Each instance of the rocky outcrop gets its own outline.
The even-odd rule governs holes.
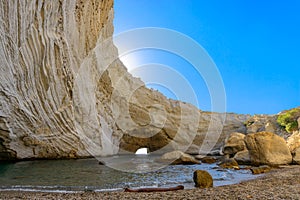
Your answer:
[[[286,144],[285,140],[281,137],[275,134],[268,132],[261,132],[257,133],[254,133],[246,135],[245,140],[246,145],[250,155],[251,163],[255,165],[271,165],[290,164],[292,161],[292,157],[290,152]]]
[[[284,128],[279,125],[277,121],[277,115],[255,115],[251,117],[245,122],[245,123],[247,130],[247,134],[252,133],[263,132],[261,131],[271,132],[276,134],[284,138],[286,138],[291,135],[290,134],[286,132]]]

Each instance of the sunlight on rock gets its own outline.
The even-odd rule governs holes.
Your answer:
[[[128,72],[133,73],[135,68],[136,68],[140,65],[140,61],[138,57],[133,54],[125,54],[127,55],[123,55],[119,57],[121,61],[122,61],[126,68],[127,68]]]
[[[148,153],[148,148],[142,148],[138,149],[135,153],[137,155],[147,155]]]

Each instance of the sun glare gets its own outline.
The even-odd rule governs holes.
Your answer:
[[[126,54],[128,55],[121,56],[120,59],[123,63],[127,69],[128,71],[129,72],[130,72],[139,66],[139,61],[137,57],[132,54]]]

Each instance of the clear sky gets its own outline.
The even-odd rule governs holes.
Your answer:
[[[214,0],[114,0],[115,16],[114,25],[116,34],[135,28],[152,27],[168,28],[182,33],[190,37],[201,45],[214,61],[222,77],[225,86],[227,101],[227,112],[258,114],[274,114],[289,108],[300,106],[300,1],[296,0],[278,1],[262,1],[254,0],[250,1],[230,0],[226,1]],[[139,65],[150,63],[158,63],[170,66],[187,79],[192,86],[198,98],[198,107],[202,110],[210,110],[211,102],[207,88],[201,77],[195,75],[193,69],[188,62],[167,52],[146,50],[140,52],[136,52],[124,59],[124,63],[129,67],[135,63]],[[176,98],[172,92],[166,86],[146,84],[160,90],[169,97]],[[134,76],[140,76],[144,80],[143,74],[135,69]],[[178,99],[188,101],[188,99],[176,97]],[[150,73],[147,73],[149,79]]]

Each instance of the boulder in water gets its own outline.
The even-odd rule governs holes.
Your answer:
[[[193,179],[195,183],[195,187],[202,188],[206,188],[213,187],[213,179],[211,175],[206,171],[202,170],[196,170],[193,175]]]

